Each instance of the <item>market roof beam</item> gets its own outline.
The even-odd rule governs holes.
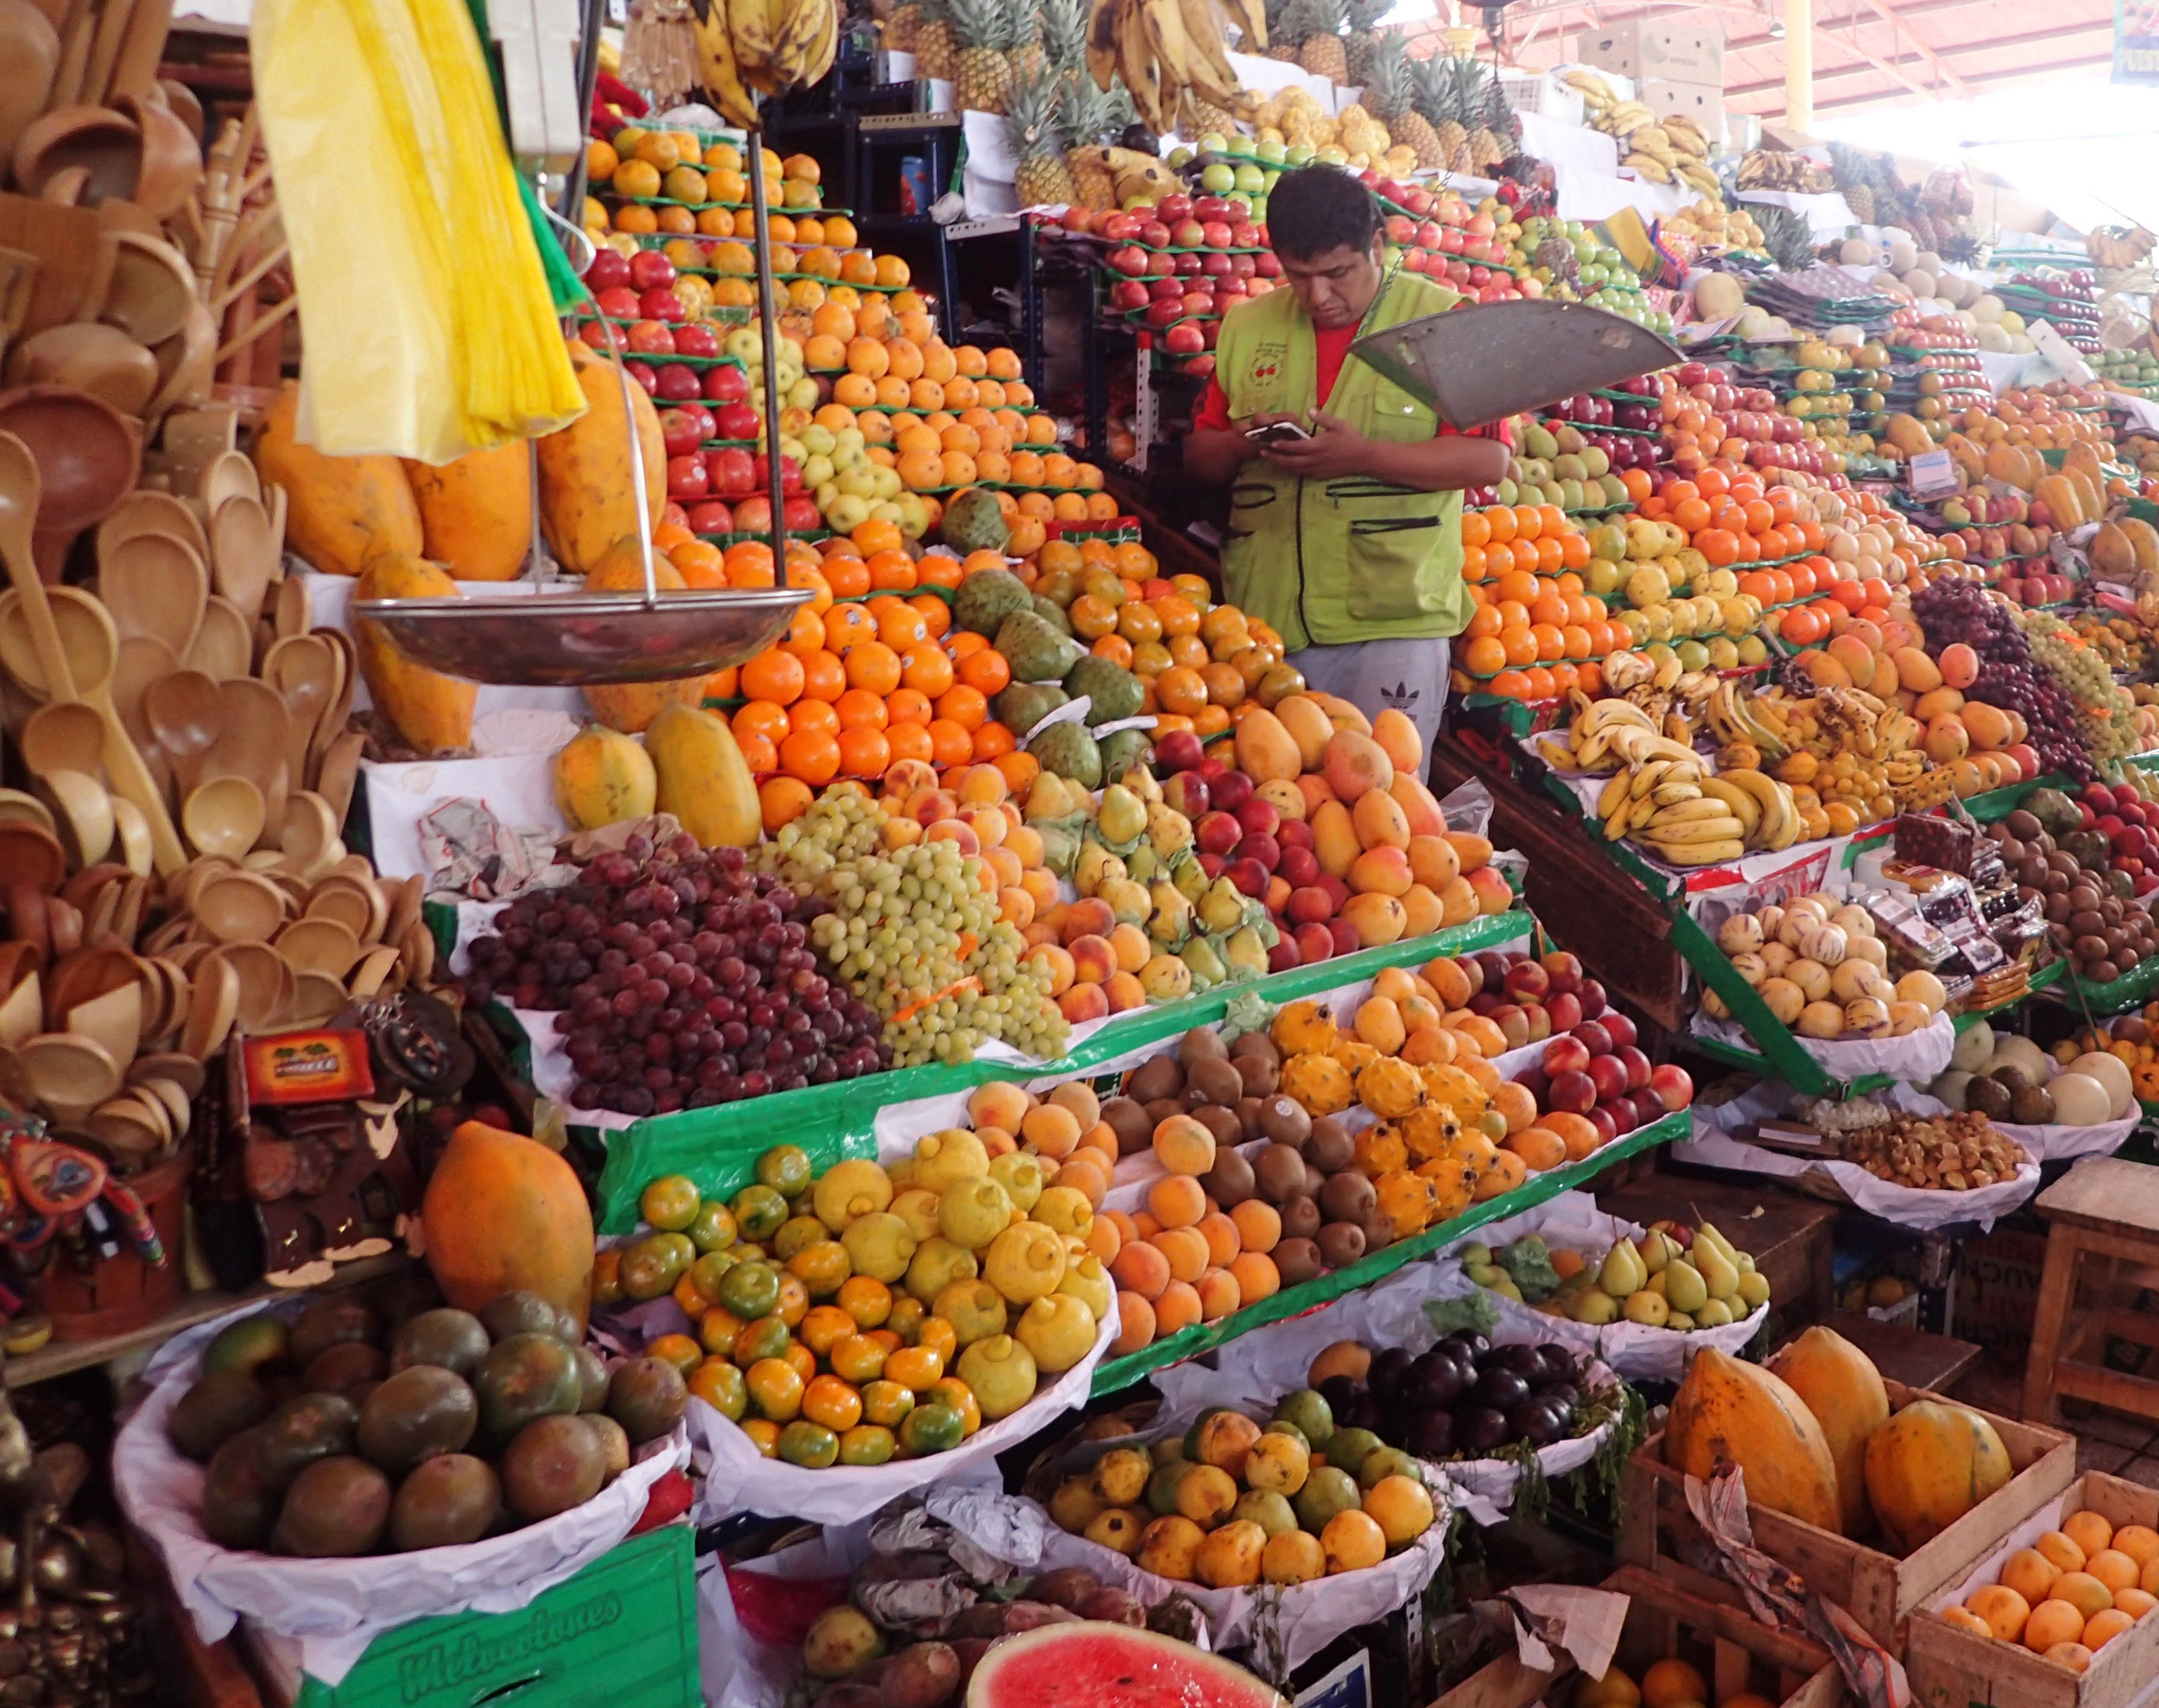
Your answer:
[[[2112,18],[2098,18],[2011,37],[1988,39],[1953,45],[1941,51],[1947,57],[2007,52],[2083,35],[2104,35],[2112,39]],[[2074,68],[2106,59],[2111,55],[2096,54],[2048,66],[2024,66],[1985,73],[1965,72],[1960,74],[1970,83],[1999,79],[2003,77],[2039,74],[2045,70]],[[1724,92],[1728,100],[1782,92],[1784,84],[1781,79],[1729,87]],[[1817,71],[1814,80],[1818,82],[1877,74],[1874,66],[1858,64]],[[1917,55],[1903,55],[1896,62],[1903,65],[1923,63]]]
[[[1509,23],[1556,17],[1559,34],[1568,29],[1570,17],[1579,16],[1579,29],[1595,29],[1624,19],[1661,11],[1680,12],[1708,9],[1758,18],[1762,14],[1755,5],[1732,3],[1705,6],[1700,0],[1651,0],[1649,4],[1624,7],[1588,5],[1581,0],[1517,0],[1506,14]],[[1896,5],[1895,16],[1906,22],[1990,3],[1992,0],[1915,0],[1915,3]],[[1746,53],[1776,44],[1783,39],[1766,32],[1725,40],[1725,53]],[[1818,18],[1816,30],[1835,28],[1852,22],[1867,15],[1865,7],[1833,18]],[[1436,33],[1444,24],[1437,18],[1417,33]]]
[[[1892,10],[1887,0],[1867,0],[1867,3],[1877,16],[1890,25],[1895,41],[1900,44],[1909,40],[1913,47],[1925,59],[1939,82],[1945,82],[1959,94],[1969,95],[1969,85],[1931,45],[1906,30],[1903,15]]]

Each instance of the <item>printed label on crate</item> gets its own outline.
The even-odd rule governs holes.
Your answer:
[[[399,1659],[400,1686],[407,1702],[421,1701],[437,1692],[465,1689],[619,1623],[625,1607],[619,1593],[605,1591],[569,1607],[535,1603],[522,1620],[512,1625],[508,1619],[488,1621],[483,1632],[467,1626],[441,1642]]]
[[[1361,1649],[1298,1694],[1295,1699],[1295,1708],[1371,1708],[1371,1667],[1369,1651]]]

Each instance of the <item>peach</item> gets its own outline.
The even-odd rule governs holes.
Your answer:
[[[1069,1187],[1082,1193],[1093,1209],[1099,1209],[1107,1192],[1110,1167],[1096,1152],[1081,1151],[1061,1164],[1052,1158],[1045,1162],[1045,1182],[1054,1180],[1056,1185]]]
[[[1016,828],[1009,829],[1002,846],[1018,858],[1024,870],[1042,867],[1045,851],[1040,832],[1033,827],[1023,826]]]
[[[1072,986],[1075,975],[1074,959],[1065,949],[1053,942],[1040,944],[1029,949],[1025,959],[1043,968],[1048,976],[1050,995],[1060,997]]]
[[[1011,1082],[997,1081],[980,1087],[971,1095],[967,1106],[971,1123],[977,1129],[997,1127],[1009,1130],[1016,1129],[1028,1113],[1033,1101],[1026,1091]]]
[[[1106,997],[1100,985],[1090,984],[1074,984],[1057,998],[1059,1009],[1069,1023],[1080,1024],[1105,1017],[1110,1012]]]
[[[957,846],[963,856],[972,857],[981,853],[982,844],[977,832],[969,825],[957,819],[945,819],[932,822],[923,831],[924,842],[950,841]]]
[[[1399,769],[1388,791],[1408,817],[1413,835],[1443,835],[1447,828],[1446,818],[1438,800],[1418,778]]]
[[[994,765],[981,762],[957,769],[950,780],[956,787],[954,790],[959,800],[966,805],[995,807],[1008,799],[1010,789],[1005,779]]]
[[[1199,1295],[1190,1284],[1181,1280],[1172,1281],[1155,1302],[1157,1336],[1164,1337],[1174,1334],[1202,1320],[1202,1306]]]
[[[1506,912],[1515,905],[1513,891],[1504,877],[1490,867],[1480,867],[1470,872],[1466,881],[1478,900],[1480,912],[1487,916]]]
[[[1437,895],[1421,882],[1413,882],[1401,897],[1406,920],[1404,935],[1413,937],[1424,935],[1440,928],[1443,921],[1444,910]]]
[[[940,821],[950,819],[958,812],[960,803],[953,792],[941,788],[924,789],[910,799],[907,812],[918,824],[926,827]]]
[[[1352,895],[1339,915],[1356,930],[1361,948],[1396,942],[1405,933],[1408,918],[1401,902],[1393,896],[1377,892]]]
[[[1196,1226],[1208,1243],[1211,1260],[1215,1266],[1226,1268],[1242,1249],[1241,1237],[1232,1218],[1219,1210],[1210,1208],[1200,1218]]]
[[[998,895],[999,914],[1001,920],[1024,931],[1034,921],[1035,904],[1033,896],[1023,888],[1010,886],[999,889]]]
[[[1099,984],[1120,968],[1117,953],[1105,936],[1089,933],[1069,938],[1065,946],[1073,963],[1074,981],[1088,984]]]
[[[1413,834],[1406,845],[1415,881],[1437,892],[1460,874],[1460,857],[1444,833]]]
[[[1149,1242],[1167,1258],[1174,1281],[1195,1281],[1208,1265],[1209,1254],[1206,1239],[1194,1227],[1165,1228],[1150,1237]]]
[[[986,1157],[992,1161],[999,1155],[1010,1154],[1016,1150],[1017,1142],[1012,1133],[1002,1128],[990,1127],[977,1129],[977,1136],[982,1142]]]
[[[1076,1148],[1082,1128],[1072,1109],[1053,1103],[1039,1104],[1027,1112],[1020,1123],[1019,1136],[1042,1154],[1061,1160],[1070,1155]]]
[[[1313,812],[1323,802],[1337,800],[1336,795],[1322,773],[1314,771],[1302,774],[1295,781],[1295,785],[1304,798],[1307,807],[1306,817],[1308,820]]]
[[[1352,804],[1372,790],[1386,791],[1393,780],[1394,767],[1385,750],[1368,735],[1339,728],[1328,742],[1323,761],[1324,775],[1339,799]]]
[[[1168,1259],[1158,1247],[1143,1242],[1124,1243],[1110,1262],[1112,1275],[1120,1287],[1149,1300],[1157,1297],[1172,1278]]]
[[[975,833],[980,848],[986,852],[1001,847],[1010,832],[1010,824],[1003,813],[993,807],[974,807],[964,812],[958,822]],[[934,839],[936,826],[933,826],[928,835]]]
[[[1195,1289],[1199,1299],[1201,1321],[1212,1321],[1232,1313],[1239,1308],[1243,1301],[1238,1282],[1231,1274],[1223,1268],[1212,1268],[1202,1273]]]
[[[1180,1174],[1168,1174],[1157,1179],[1149,1189],[1148,1206],[1165,1230],[1196,1228],[1206,1213],[1205,1191],[1194,1177]]]
[[[1228,1213],[1235,1227],[1242,1249],[1247,1256],[1270,1252],[1281,1238],[1281,1220],[1277,1209],[1256,1197],[1238,1204]]]
[[[1240,1304],[1256,1303],[1280,1290],[1281,1277],[1274,1260],[1265,1253],[1248,1249],[1239,1253],[1228,1265],[1228,1274],[1239,1288]]]
[[[1120,1291],[1116,1298],[1120,1330],[1108,1349],[1111,1356],[1123,1356],[1143,1349],[1155,1339],[1157,1330],[1156,1314],[1149,1300],[1135,1292]]]
[[[1110,1015],[1122,1013],[1147,1004],[1147,993],[1135,973],[1121,970],[1111,976],[1101,986]]]
[[[1080,1150],[1092,1149],[1107,1160],[1107,1166],[1113,1169],[1120,1153],[1119,1139],[1115,1130],[1105,1122],[1098,1120],[1081,1135],[1079,1147]]]
[[[1397,898],[1407,891],[1413,880],[1406,854],[1402,849],[1384,846],[1365,850],[1352,861],[1345,879],[1353,894],[1378,894]]]
[[[1350,809],[1332,800],[1317,804],[1308,820],[1314,840],[1314,852],[1323,871],[1339,878],[1345,878],[1363,850]]]
[[[1170,1115],[1156,1124],[1150,1146],[1157,1161],[1171,1173],[1197,1177],[1210,1172],[1216,1160],[1216,1142],[1211,1129],[1190,1115]]]
[[[1098,897],[1081,897],[1067,904],[1059,925],[1062,942],[1069,948],[1076,938],[1087,935],[1105,938],[1117,924],[1116,915],[1110,903]]]
[[[1104,1216],[1094,1217],[1083,1239],[1087,1249],[1106,1266],[1112,1265],[1124,1247],[1124,1237],[1118,1224]]]
[[[1390,793],[1376,788],[1358,797],[1352,812],[1352,826],[1363,847],[1368,851],[1381,846],[1406,851],[1411,838],[1406,814]]]

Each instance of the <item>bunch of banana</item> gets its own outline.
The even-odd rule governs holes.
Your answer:
[[[1558,755],[1572,771],[1618,770],[1634,763],[1644,743],[1661,743],[1668,756],[1694,756],[1692,749],[1662,734],[1656,720],[1643,707],[1624,699],[1590,699],[1578,689],[1572,695],[1576,712],[1570,726],[1570,746]]]
[[[1599,795],[1599,808],[1606,840],[1630,839],[1669,865],[1691,866],[1737,858],[1753,850],[1782,850],[1797,839],[1801,822],[1789,788],[1761,772],[1740,772],[1727,777],[1711,773],[1699,756],[1687,750],[1682,756],[1645,756],[1615,775]]]
[[[1169,131],[1187,92],[1208,104],[1231,109],[1239,94],[1239,79],[1229,63],[1225,26],[1233,24],[1241,34],[1240,49],[1247,54],[1264,51],[1267,28],[1262,0],[1094,0],[1088,27],[1086,61],[1098,87],[1107,92],[1117,79],[1124,82],[1143,121],[1158,133]]]
[[[1757,701],[1752,696],[1742,694],[1735,680],[1720,679],[1706,708],[1707,724],[1721,744],[1752,748],[1757,761],[1781,759],[1789,750],[1789,731],[1781,710],[1769,701]]]
[[[1561,73],[1561,80],[1582,96],[1592,124],[1602,130],[1601,117],[1620,103],[1620,98],[1606,81],[1591,69],[1577,67]]]
[[[836,55],[839,26],[839,0],[690,0],[700,78],[705,91],[725,117],[745,127],[757,123],[756,95],[776,96],[817,83],[830,69]]]
[[[1833,187],[1833,180],[1803,155],[1786,150],[1753,149],[1742,157],[1735,180],[1738,188],[1817,193]]]
[[[2140,227],[2129,228],[2102,226],[2087,234],[2086,249],[2098,266],[2117,269],[2127,269],[2137,267],[2151,254],[2156,245],[2153,233]]]

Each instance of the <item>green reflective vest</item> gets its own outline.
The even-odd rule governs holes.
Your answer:
[[[1384,638],[1452,637],[1466,628],[1472,607],[1461,578],[1460,490],[1424,491],[1356,474],[1310,483],[1254,456],[1234,478],[1223,562],[1226,598],[1279,631],[1287,650]],[[1269,412],[1299,413],[1318,406],[1374,440],[1425,443],[1437,432],[1434,412],[1354,354],[1346,358],[1324,404],[1315,397],[1316,354],[1312,328],[1293,291],[1285,288],[1237,306],[1221,322],[1216,369],[1233,419]],[[1398,273],[1385,284],[1362,325],[1364,336],[1449,308],[1458,294],[1415,274]]]

